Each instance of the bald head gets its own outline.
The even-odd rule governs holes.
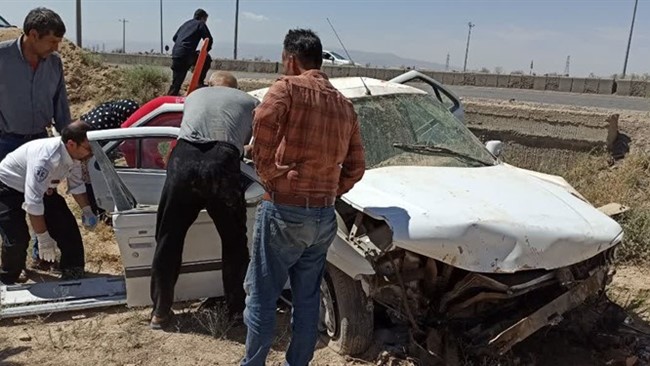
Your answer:
[[[212,74],[207,85],[212,86],[220,86],[234,88],[238,88],[237,80],[234,75],[228,72],[222,71],[217,71]]]

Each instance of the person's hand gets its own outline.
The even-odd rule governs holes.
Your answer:
[[[87,229],[91,230],[95,228],[98,220],[97,217],[92,210],[90,206],[86,206],[82,208],[82,223]]]
[[[56,248],[57,244],[55,240],[51,237],[48,231],[44,231],[46,232],[40,234],[36,234],[38,241],[39,259],[49,262],[54,262],[56,258]]]

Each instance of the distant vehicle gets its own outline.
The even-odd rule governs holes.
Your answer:
[[[16,27],[12,25],[8,22],[1,16],[0,17],[0,28],[13,28]]]
[[[322,55],[323,60],[323,64],[338,65],[348,65],[353,66],[355,65],[352,61],[347,59],[339,54],[335,52],[326,50],[323,50]]]

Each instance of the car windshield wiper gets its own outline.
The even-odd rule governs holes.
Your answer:
[[[399,149],[409,152],[421,153],[448,156],[460,159],[465,161],[479,164],[482,166],[490,166],[495,164],[489,163],[484,161],[459,152],[445,148],[431,145],[398,143],[393,143],[392,146]]]

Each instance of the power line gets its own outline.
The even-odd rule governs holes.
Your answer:
[[[125,53],[125,24],[130,21],[127,21],[129,20],[122,18],[124,19],[119,19],[118,21],[122,22],[123,27],[122,28],[123,36],[123,40],[122,53]]]
[[[469,48],[471,33],[472,28],[476,26],[471,22],[469,22],[468,25],[469,30],[468,33],[467,43],[465,55],[465,59],[464,63],[463,72],[465,72],[467,67],[467,63]]]
[[[629,36],[627,47],[624,64],[622,76],[622,78],[625,78],[626,74],[627,67],[630,49],[632,37],[634,26],[635,18],[637,10],[638,0],[635,0],[635,3],[633,13]]]

